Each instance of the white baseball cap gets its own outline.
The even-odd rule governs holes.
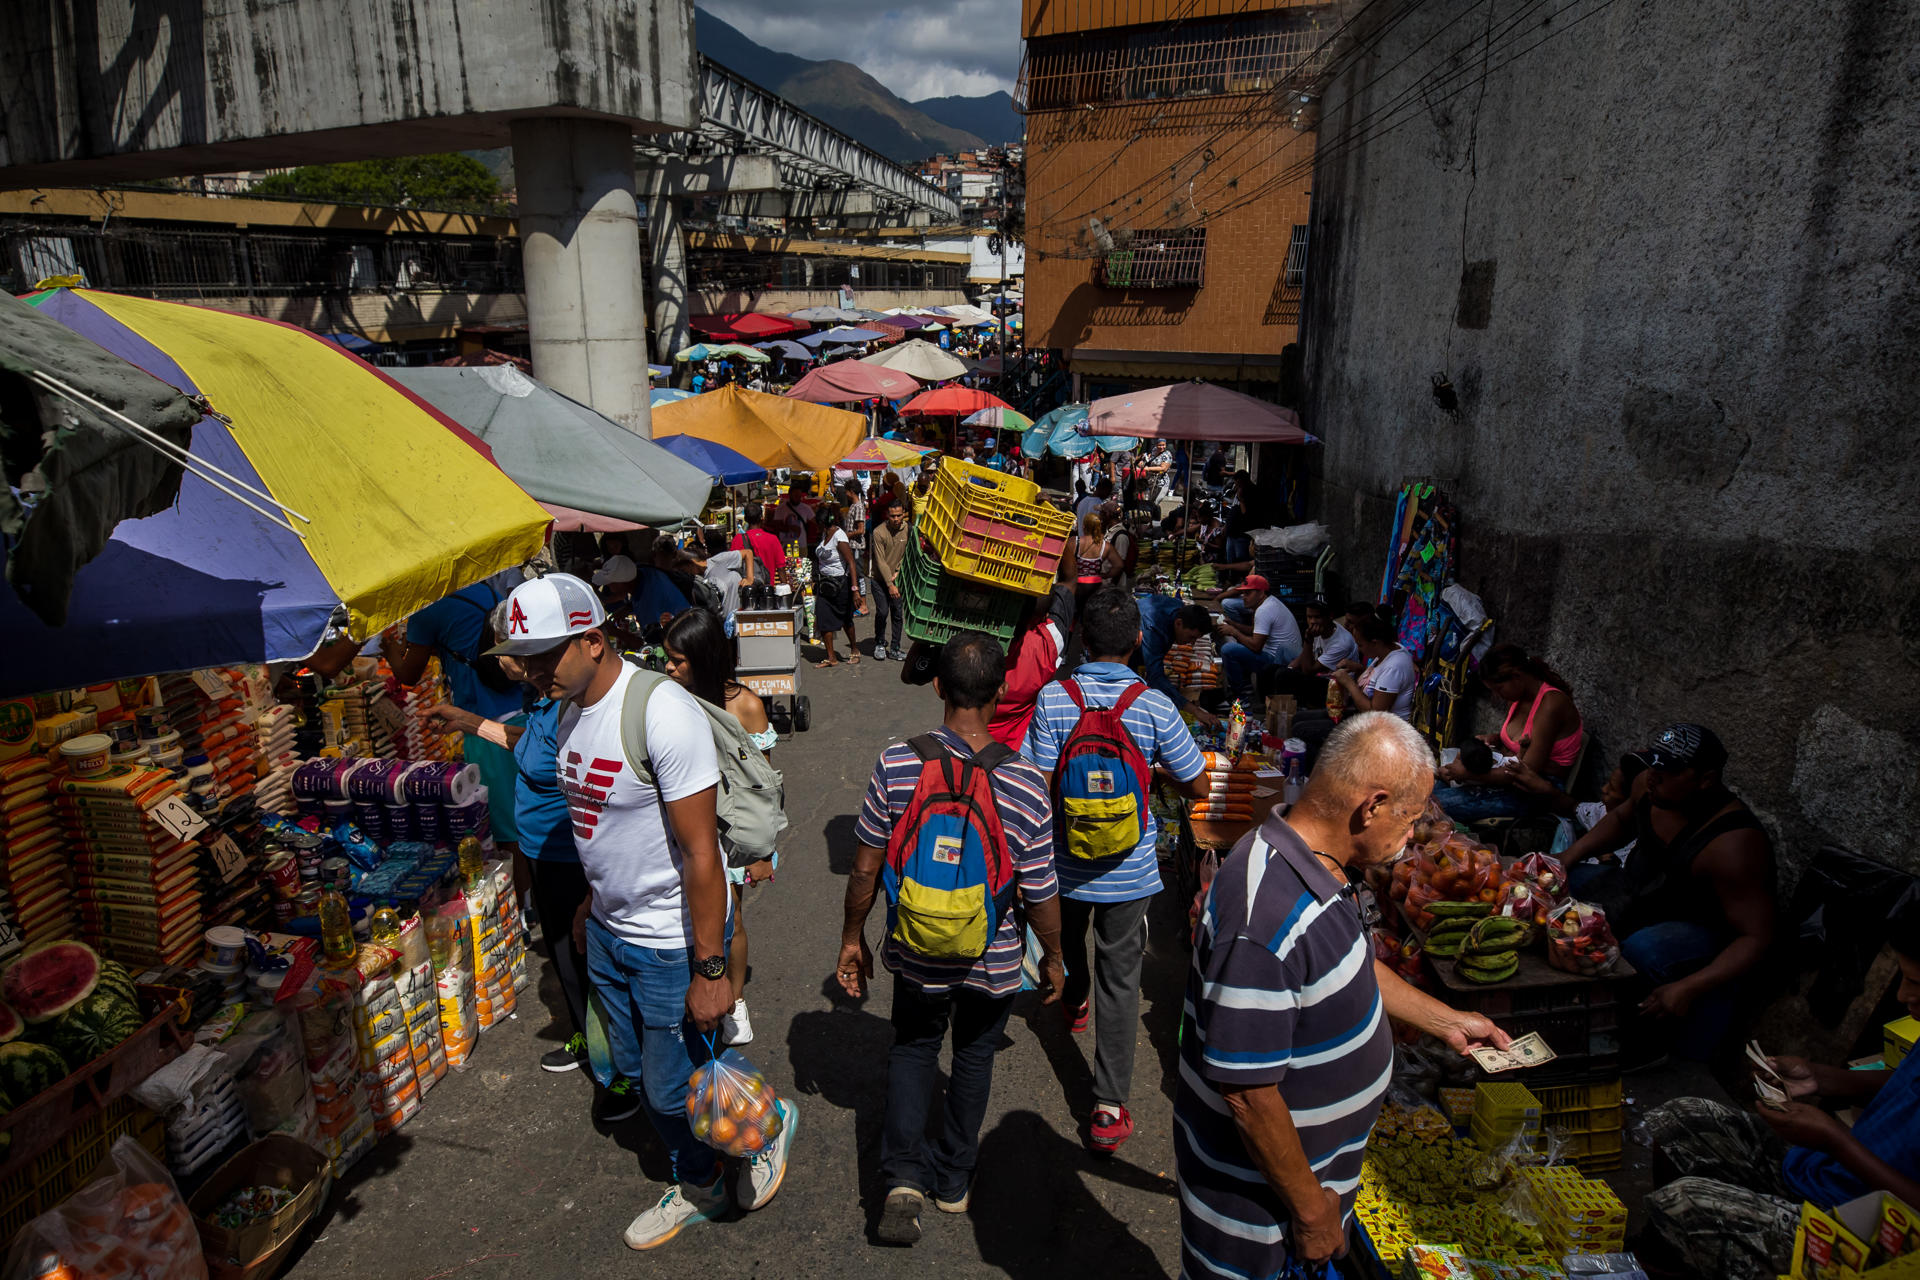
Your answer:
[[[508,598],[506,640],[484,651],[488,654],[521,656],[546,652],[572,637],[604,624],[606,613],[596,593],[586,582],[572,575],[555,573],[521,583]]]
[[[595,587],[601,587],[614,582],[629,582],[637,579],[638,571],[635,562],[629,557],[623,554],[616,554],[608,559],[601,568],[595,571],[592,581]]]

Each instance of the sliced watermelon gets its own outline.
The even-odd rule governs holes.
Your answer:
[[[25,1024],[16,1011],[4,1003],[0,1003],[0,1043],[10,1042],[19,1038],[25,1029]]]
[[[58,940],[31,947],[0,972],[0,995],[29,1025],[51,1021],[93,993],[100,975],[100,957],[86,944],[72,940]]]
[[[39,1037],[58,1051],[67,1062],[76,1066],[86,1064],[103,1055],[140,1030],[143,1024],[137,1005],[110,991],[97,990],[49,1024],[38,1028]]]
[[[19,1107],[69,1074],[67,1065],[61,1054],[47,1045],[21,1040],[0,1045],[0,1099],[10,1109]]]

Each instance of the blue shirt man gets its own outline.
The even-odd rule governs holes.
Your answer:
[[[523,686],[506,679],[489,659],[485,665],[492,683],[482,677],[480,662],[484,652],[494,641],[489,615],[513,584],[501,581],[508,575],[497,575],[447,596],[412,615],[405,626],[406,641],[416,654],[429,648],[439,659],[455,707],[503,725],[517,721],[523,709]],[[478,766],[488,791],[490,823],[496,842],[514,843],[519,839],[515,818],[515,773],[512,754],[505,748],[471,733],[463,736],[463,759]],[[417,683],[424,669],[424,657],[411,661],[411,655],[389,659],[403,685]],[[509,572],[517,582],[518,570]]]
[[[1177,712],[1191,710],[1203,722],[1217,722],[1217,717],[1189,702],[1166,673],[1165,661],[1171,646],[1190,644],[1211,630],[1211,615],[1201,606],[1183,603],[1175,598],[1157,593],[1145,593],[1135,597],[1141,620],[1140,665],[1146,683],[1169,699]]]
[[[573,1030],[563,1047],[546,1053],[540,1064],[547,1071],[565,1071],[578,1067],[586,1055],[585,1037],[587,980],[585,959],[573,944],[572,921],[590,892],[573,837],[567,801],[558,784],[557,733],[563,703],[541,697],[526,714],[525,727],[512,748],[516,771],[514,813],[522,850],[529,859],[535,911],[541,921],[543,946],[558,978]],[[611,1075],[600,1083],[611,1084]]]
[[[1114,857],[1092,862],[1069,852],[1060,813],[1054,815],[1055,867],[1061,890],[1062,946],[1068,973],[1061,999],[1075,1030],[1084,1029],[1090,1014],[1089,997],[1097,984],[1099,997],[1094,1072],[1095,1110],[1087,1144],[1097,1153],[1109,1154],[1130,1136],[1134,1125],[1126,1108],[1137,1036],[1139,994],[1147,908],[1161,887],[1156,850],[1157,828],[1150,809],[1139,815],[1141,834],[1137,845]],[[1094,592],[1079,614],[1087,651],[1094,656],[1071,676],[1088,708],[1112,707],[1141,680],[1124,664],[1142,640],[1141,614],[1132,594],[1113,585]],[[1120,719],[1150,770],[1159,768],[1190,797],[1204,795],[1208,787],[1205,759],[1169,697],[1151,688],[1137,694]],[[1051,775],[1083,714],[1062,682],[1054,681],[1041,690],[1022,753]],[[1090,925],[1095,937],[1093,965],[1090,971],[1084,942]]]

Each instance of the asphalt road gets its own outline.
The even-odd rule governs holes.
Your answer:
[[[630,1219],[664,1191],[665,1158],[643,1115],[599,1132],[589,1117],[591,1083],[582,1073],[544,1074],[536,1059],[563,1036],[546,1011],[559,1008],[557,985],[543,972],[542,999],[523,998],[516,1018],[484,1036],[465,1072],[446,1076],[406,1128],[389,1138],[336,1190],[328,1213],[288,1274],[301,1280],[378,1276],[393,1280],[596,1275],[841,1277],[880,1276],[1146,1277],[1178,1274],[1178,1226],[1171,1144],[1172,1063],[1187,955],[1178,909],[1162,895],[1152,924],[1133,1097],[1137,1134],[1113,1159],[1094,1159],[1080,1145],[1090,1099],[1091,1035],[1070,1036],[1058,1010],[1021,996],[999,1055],[971,1211],[955,1218],[927,1208],[924,1239],[910,1251],[875,1244],[871,1230],[884,1189],[876,1182],[892,989],[883,971],[866,1002],[849,1002],[832,982],[856,810],[880,748],[939,722],[932,690],[900,685],[898,663],[859,665],[803,674],[814,708],[813,730],[783,742],[773,758],[785,774],[791,831],[777,880],[751,891],[746,913],[753,958],[748,1000],[756,1038],[744,1051],[799,1108],[801,1121],[784,1190],[762,1211],[691,1229],[647,1256],[628,1251],[620,1238]],[[868,938],[882,927],[877,907]]]

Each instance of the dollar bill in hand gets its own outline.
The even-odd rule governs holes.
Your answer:
[[[1540,1066],[1557,1059],[1557,1055],[1544,1041],[1538,1033],[1531,1033],[1513,1041],[1504,1050],[1486,1047],[1472,1049],[1469,1053],[1481,1068],[1489,1072],[1500,1072]]]

